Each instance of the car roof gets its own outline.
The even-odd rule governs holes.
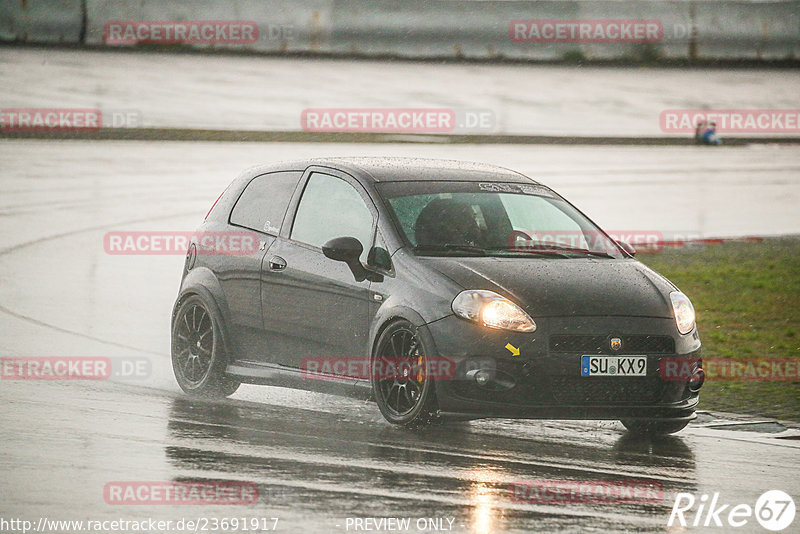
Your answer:
[[[460,181],[530,183],[538,183],[522,174],[502,167],[482,163],[435,159],[399,157],[336,157],[334,158],[315,158],[298,161],[294,161],[259,167],[252,170],[256,174],[281,170],[299,170],[314,166],[327,167],[340,170],[357,177],[375,182],[424,181]]]

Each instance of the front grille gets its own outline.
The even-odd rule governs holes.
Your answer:
[[[555,335],[550,337],[549,344],[549,352],[593,354],[673,354],[675,350],[675,343],[673,338],[669,336],[641,335],[628,335],[618,336],[622,342],[622,349],[616,352],[610,349],[609,340],[610,336],[606,335]]]

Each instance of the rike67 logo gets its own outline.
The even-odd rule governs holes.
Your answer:
[[[754,517],[761,527],[770,531],[782,531],[791,525],[795,519],[796,508],[793,499],[786,493],[780,490],[769,490],[762,494],[756,501],[754,507],[744,503],[733,505],[722,501],[718,492],[713,493],[709,500],[709,495],[704,494],[698,499],[690,493],[678,493],[667,523],[667,527],[672,527],[676,523],[682,527],[724,527],[726,532],[749,524]]]

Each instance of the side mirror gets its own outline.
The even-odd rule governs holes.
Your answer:
[[[636,255],[636,250],[633,246],[628,243],[624,241],[619,241],[617,242],[624,251],[632,257]]]
[[[353,237],[339,237],[327,241],[322,247],[323,254],[330,259],[343,262],[347,264],[357,282],[361,282],[367,278],[367,271],[361,263],[360,258],[363,251],[363,247],[359,240]]]

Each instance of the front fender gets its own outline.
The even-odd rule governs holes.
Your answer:
[[[382,306],[374,318],[370,329],[369,338],[370,356],[375,351],[377,341],[381,333],[388,325],[397,320],[405,320],[413,324],[417,329],[427,346],[431,348],[433,355],[438,355],[438,351],[432,335],[425,321],[421,315],[413,309],[406,306]]]

